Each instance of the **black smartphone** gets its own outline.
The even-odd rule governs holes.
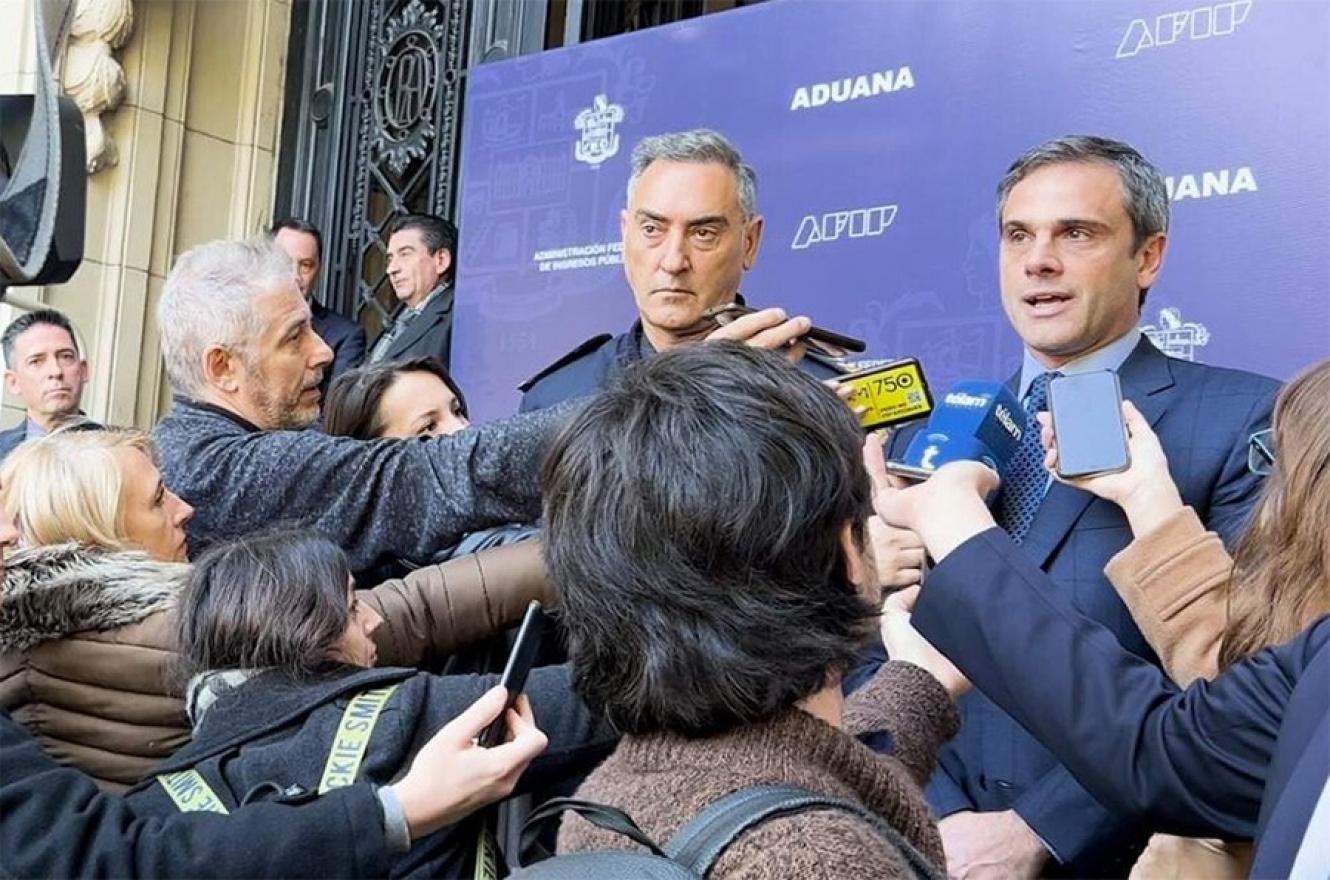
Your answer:
[[[1125,470],[1130,463],[1126,432],[1122,417],[1122,396],[1117,374],[1106,370],[1054,378],[1049,384],[1049,403],[1058,451],[1058,474],[1066,479]]]
[[[528,675],[539,649],[544,620],[542,605],[538,600],[532,600],[528,606],[502,673],[500,684],[508,692],[504,710],[478,737],[477,742],[482,747],[490,748],[502,744],[506,729],[505,714],[515,703],[519,695],[523,692]]]
[[[837,333],[814,325],[805,336],[805,338],[852,353],[863,353],[866,349],[866,342],[860,339]],[[708,309],[704,316],[712,319],[723,326],[757,310],[737,303],[732,303]]]

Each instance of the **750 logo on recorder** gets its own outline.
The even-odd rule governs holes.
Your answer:
[[[860,424],[866,431],[899,424],[927,416],[933,411],[933,400],[924,375],[917,359],[909,358],[882,364],[837,378],[838,386],[852,388],[846,403],[860,413]]]

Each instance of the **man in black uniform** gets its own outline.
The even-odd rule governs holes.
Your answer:
[[[703,313],[713,307],[740,300],[738,293],[741,276],[755,262],[764,220],[755,210],[756,175],[730,143],[718,133],[705,129],[646,137],[633,150],[627,205],[620,215],[625,273],[637,306],[638,319],[627,332],[614,337],[604,333],[584,343],[523,383],[521,411],[535,410],[598,390],[617,370],[652,354],[709,338],[738,339],[760,347],[773,348],[787,345],[805,333],[810,325],[806,317],[788,318],[781,309],[766,309],[721,328]],[[843,372],[797,343],[789,351],[806,372],[824,380]]]

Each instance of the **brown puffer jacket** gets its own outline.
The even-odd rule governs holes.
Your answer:
[[[169,686],[175,657],[170,611],[188,575],[189,565],[157,562],[138,552],[105,552],[69,544],[18,551],[7,560],[4,593],[0,600],[0,705],[37,737],[44,750],[58,761],[84,769],[104,790],[122,792],[189,740],[190,732],[182,703]]]
[[[69,544],[18,551],[6,560],[4,593],[0,595],[0,705],[31,732],[48,754],[91,775],[103,790],[119,793],[153,772],[159,763],[190,740],[190,727],[184,710],[175,654],[172,609],[189,573],[188,564],[156,562],[137,552],[110,552]],[[536,541],[526,541],[425,567],[360,594],[385,618],[375,635],[381,665],[414,666],[438,662],[450,653],[516,624],[531,598],[548,603],[554,595]]]

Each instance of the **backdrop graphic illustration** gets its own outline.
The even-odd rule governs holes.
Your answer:
[[[622,333],[635,316],[618,245],[631,146],[646,134],[711,127],[732,139],[758,174],[758,210],[767,218],[758,261],[742,282],[748,301],[808,313],[820,324],[867,338],[871,357],[918,356],[936,388],[961,378],[1003,378],[1019,365],[1020,345],[1002,314],[998,290],[994,187],[1012,158],[1044,138],[1066,133],[1101,133],[1134,143],[1170,178],[1172,227],[1164,271],[1146,301],[1141,324],[1171,354],[1285,377],[1330,351],[1330,3],[1287,0],[1041,2],[938,3],[927,0],[775,0],[775,2],[471,70],[465,102],[454,371],[481,421],[515,412],[520,381],[595,333]]]

